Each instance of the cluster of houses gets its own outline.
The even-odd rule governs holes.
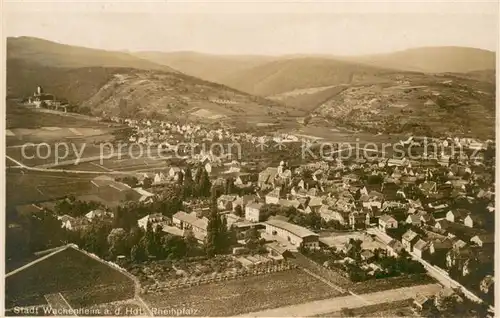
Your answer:
[[[242,143],[246,142],[255,145],[261,145],[273,141],[277,143],[285,143],[315,140],[310,136],[301,136],[288,133],[282,133],[271,135],[258,134],[247,132],[236,132],[229,128],[213,128],[205,127],[199,124],[195,124],[172,122],[162,120],[146,119],[124,119],[117,117],[112,117],[108,119],[116,123],[124,124],[133,129],[128,141],[136,143],[151,145],[158,145],[170,150],[178,150],[179,144],[186,144],[193,143],[204,144],[214,142],[224,142],[228,144],[237,142]]]
[[[472,271],[471,262],[483,264],[482,269],[492,265],[493,251],[494,181],[490,167],[484,166],[482,152],[472,158],[463,151],[460,157],[427,154],[420,160],[369,157],[313,162],[291,167],[284,161],[256,172],[250,163],[237,162],[230,157],[203,150],[187,158],[193,163],[204,168],[216,182],[231,177],[236,187],[251,187],[256,190],[250,194],[223,193],[217,200],[218,211],[226,218],[228,226],[236,229],[239,235],[251,228],[257,228],[270,250],[280,253],[301,247],[320,248],[319,234],[282,217],[268,217],[265,207],[271,205],[295,209],[298,213],[318,215],[324,224],[332,224],[345,230],[363,230],[370,228],[391,237],[386,248],[391,255],[399,255],[403,249],[420,259],[430,261],[448,269],[457,267],[464,277]],[[209,129],[198,125],[180,124],[161,121],[111,118],[111,120],[125,123],[134,129],[130,142],[161,144],[172,151],[181,141],[219,141],[245,141],[257,144],[273,141],[279,143],[300,141],[298,136],[291,135],[269,136],[256,136],[249,133],[235,133],[225,129]],[[139,227],[145,228],[149,225],[175,235],[186,235],[186,231],[190,231],[199,242],[203,243],[207,234],[208,219],[204,210],[209,206],[176,212],[170,219],[160,214],[150,214],[137,221]],[[155,195],[142,187],[132,188],[107,176],[100,176],[92,180],[93,192],[76,199],[84,201],[102,202],[108,211],[126,201],[149,202]],[[162,172],[138,174],[139,185],[150,177],[152,187],[177,182],[181,175],[186,175],[186,167],[172,166]],[[70,229],[77,228],[96,215],[106,215],[107,211],[95,210],[78,219],[67,216],[60,216],[62,226]],[[471,139],[441,139],[443,147],[463,146],[471,150],[485,149],[485,144]],[[410,137],[402,145],[408,145],[420,141]],[[20,209],[44,209],[35,204]],[[190,172],[194,179],[199,169],[194,169]],[[399,237],[393,234],[403,230]]]
[[[259,197],[255,195],[221,195],[217,201],[218,207],[221,214],[226,219],[228,228],[232,228],[236,230],[237,237],[241,238],[246,231],[252,228],[256,228],[261,230],[261,235],[269,243],[273,243],[278,242],[281,247],[288,247],[288,250],[296,251],[300,247],[319,248],[319,235],[306,228],[299,226],[278,218],[270,218],[264,221],[260,221],[258,214],[263,204],[259,202]],[[138,221],[139,226],[145,228],[150,224],[154,228],[160,225],[164,231],[174,235],[186,236],[186,231],[191,232],[201,245],[203,244],[207,234],[208,221],[206,208],[198,208],[190,212],[180,211],[176,213],[169,219],[160,214],[154,214],[146,216]],[[235,210],[239,207],[243,207],[244,217],[235,215]]]
[[[60,100],[57,100],[55,95],[44,92],[43,88],[39,85],[33,95],[26,98],[25,100],[27,105],[33,105],[37,108],[47,108],[59,111],[67,112],[70,108],[69,104]]]
[[[99,203],[101,208],[96,209],[89,211],[84,215],[80,217],[75,217],[68,215],[59,215],[58,218],[61,222],[61,227],[74,231],[87,227],[93,219],[112,219],[113,215],[113,210],[127,201],[131,201],[148,203],[154,198],[154,194],[140,187],[133,188],[126,184],[118,181],[111,177],[106,175],[102,175],[94,178],[90,182],[91,186],[88,193],[73,197],[75,201],[90,203]],[[19,215],[36,214],[37,212],[45,210],[54,212],[58,201],[63,200],[69,200],[67,197],[54,200],[17,206],[16,210]]]
[[[493,267],[493,231],[491,226],[494,222],[494,189],[487,167],[479,163],[469,161],[463,158],[431,159],[418,161],[390,159],[386,160],[357,159],[350,161],[318,162],[290,168],[282,161],[278,167],[269,167],[260,172],[255,183],[258,190],[255,194],[243,196],[223,195],[218,198],[218,207],[228,219],[228,224],[239,226],[242,231],[256,225],[261,231],[261,236],[289,249],[305,246],[316,248],[320,246],[319,235],[288,220],[272,218],[262,212],[265,205],[273,204],[285,207],[293,207],[299,212],[305,214],[316,213],[326,222],[332,221],[349,229],[357,230],[371,228],[391,235],[399,229],[404,231],[399,239],[393,238],[387,242],[386,248],[390,255],[399,255],[403,249],[410,252],[413,256],[437,265],[447,270],[456,269],[465,277],[473,271],[472,264],[486,270],[483,278],[490,281]],[[187,218],[183,211],[179,220],[174,222],[184,228],[185,224],[206,236],[205,222],[197,219],[194,213]],[[234,213],[239,205],[245,217],[237,217]],[[302,172],[309,170],[309,175]],[[484,290],[485,283],[480,283]]]

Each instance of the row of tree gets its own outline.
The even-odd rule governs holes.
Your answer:
[[[184,199],[190,198],[205,197],[209,197],[211,192],[212,185],[207,171],[201,166],[199,166],[196,171],[194,179],[193,180],[192,172],[190,167],[188,167],[184,170],[185,172],[180,171],[178,177],[178,184],[182,186],[182,193]]]

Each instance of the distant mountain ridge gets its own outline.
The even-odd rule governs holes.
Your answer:
[[[116,67],[133,68],[147,70],[158,70],[172,72],[178,72],[168,66],[155,63],[148,60],[142,59],[128,53],[102,50],[62,44],[42,39],[31,37],[9,37],[7,40],[7,60],[20,60],[27,63],[34,63],[45,66],[52,67],[81,68],[79,67]]]
[[[394,72],[449,73],[471,73],[469,72],[495,70],[496,56],[495,52],[475,48],[451,47],[426,47],[403,50],[392,53],[360,56],[345,56],[298,54],[279,56],[255,56],[237,55],[231,56],[207,54],[192,52],[149,52],[139,53],[135,55],[159,64],[167,65],[187,74],[224,84],[250,93],[265,96],[280,94],[292,90],[351,83],[351,77],[369,77],[373,79],[381,73]]]
[[[223,79],[231,75],[276,59],[276,57],[257,55],[218,55],[201,53],[189,51],[167,52],[146,51],[133,53],[136,56],[142,59],[148,60],[158,64],[165,65],[177,69],[186,74],[214,82],[223,83]]]
[[[413,71],[429,73],[443,73],[447,72],[456,73],[466,73],[475,71],[492,70],[496,69],[496,56],[495,52],[481,49],[466,47],[446,46],[444,47],[425,47],[408,49],[391,53],[361,56],[345,58],[346,60],[364,63],[374,66],[409,71]]]

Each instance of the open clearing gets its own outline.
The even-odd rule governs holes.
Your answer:
[[[144,300],[148,303],[150,308],[169,308],[174,309],[191,308],[197,311],[196,316],[228,316],[304,302],[338,296],[338,291],[298,269],[265,275],[248,277],[240,279],[217,283],[197,286],[184,289],[176,289],[160,293],[143,295]]]
[[[65,249],[6,278],[6,307],[11,308],[15,306],[30,306],[46,304],[45,295],[60,293],[73,309],[109,302],[134,298],[134,282],[128,277],[122,273],[90,257],[71,247]]]

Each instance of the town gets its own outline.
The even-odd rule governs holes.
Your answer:
[[[321,144],[321,140],[290,134],[242,133],[226,128],[211,128],[198,123],[178,123],[152,119],[138,120],[114,117],[100,120],[124,126],[114,140],[153,146],[173,155],[148,169],[148,164],[116,176],[111,168],[89,180],[90,187],[87,192],[58,199],[16,206],[13,218],[8,227],[8,257],[15,258],[46,249],[63,254],[73,249],[111,263],[137,280],[143,298],[156,310],[162,307],[160,297],[181,288],[204,285],[273,273],[294,273],[299,269],[333,287],[333,295],[320,290],[319,298],[356,292],[357,298],[377,289],[377,283],[389,280],[404,287],[436,282],[446,287],[417,290],[408,306],[411,313],[427,316],[449,311],[459,315],[472,312],[487,314],[493,304],[494,247],[494,149],[490,141],[440,138],[433,154],[419,146],[420,136],[399,141],[406,147],[413,145],[423,154],[419,159],[396,159],[377,156],[342,158],[340,152],[323,160],[300,158],[300,147],[305,143]],[[15,296],[7,296],[11,308],[20,306],[27,300],[20,289],[9,286],[9,275],[6,283]],[[237,145],[238,152],[212,152],[215,143]],[[187,145],[207,145],[208,149],[190,149],[178,155],[178,146],[181,142]],[[152,310],[140,308],[132,309],[147,313]],[[22,273],[13,272],[12,282]],[[21,235],[29,228],[32,236]],[[362,303],[346,310],[348,314]],[[443,149],[455,156],[444,154]],[[228,314],[246,313],[233,311]]]
[[[496,171],[498,2],[424,2],[252,1],[226,2],[174,1],[122,2],[89,1],[82,3],[7,1],[4,9],[6,55],[4,179],[5,183],[5,270],[2,311],[5,316],[182,317],[338,317],[491,318],[496,316]]]

